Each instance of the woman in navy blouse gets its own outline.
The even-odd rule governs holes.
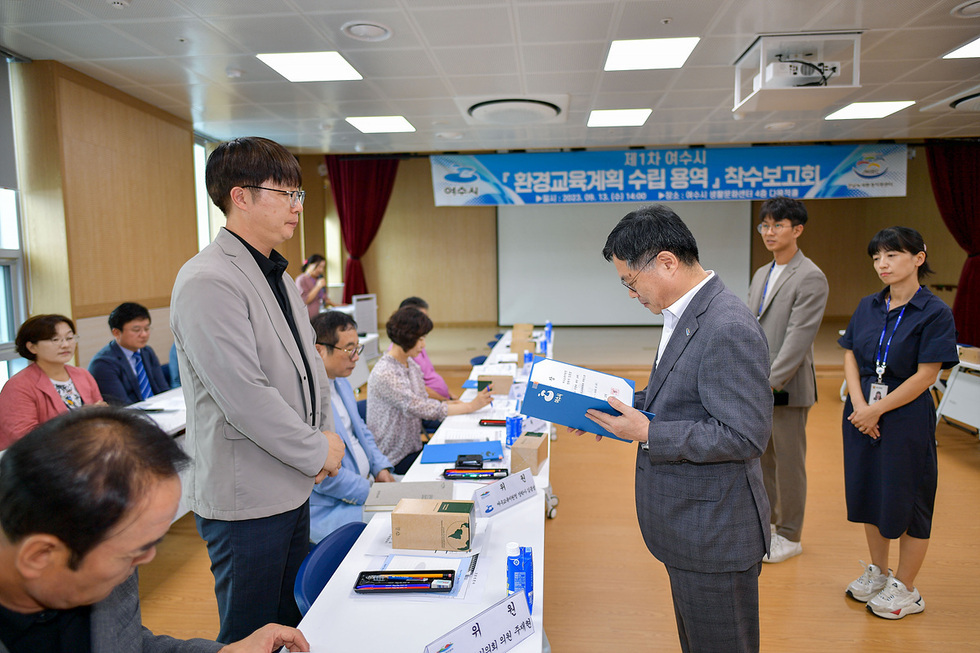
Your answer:
[[[849,396],[844,408],[843,433],[846,501],[849,521],[863,523],[872,563],[845,591],[851,598],[865,603],[872,614],[894,620],[924,610],[924,602],[914,582],[928,548],[937,482],[935,405],[929,391],[940,370],[958,363],[953,318],[949,307],[919,283],[930,272],[925,245],[919,232],[907,227],[891,227],[877,233],[867,247],[876,271],[886,288],[861,300],[839,344],[845,349],[844,366]],[[899,540],[899,564],[893,576],[888,564],[890,543]]]

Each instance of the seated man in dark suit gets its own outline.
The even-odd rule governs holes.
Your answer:
[[[156,354],[147,344],[150,334],[150,313],[144,306],[130,301],[118,306],[110,313],[108,321],[114,340],[101,349],[89,363],[88,370],[96,380],[103,398],[110,404],[126,405],[138,402],[170,389]]]
[[[202,639],[179,640],[166,636],[156,636],[141,624],[136,567],[151,561],[176,512],[181,491],[178,470],[190,462],[178,445],[152,422],[128,410],[106,407],[85,407],[47,421],[10,447],[0,461],[0,653],[40,651],[175,653],[270,653],[285,645],[292,651],[310,651],[310,645],[298,630],[274,624],[265,625],[246,638],[228,646]]]

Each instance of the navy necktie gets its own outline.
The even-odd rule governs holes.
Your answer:
[[[154,395],[140,355],[139,351],[133,353],[133,360],[137,378],[139,383],[139,389],[142,399],[148,399]]]

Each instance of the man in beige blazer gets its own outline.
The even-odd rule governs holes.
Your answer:
[[[207,189],[213,202],[228,218],[215,240],[181,268],[172,293],[171,316],[187,412],[187,450],[194,462],[185,480],[185,494],[201,535],[207,542],[221,622],[218,642],[234,642],[269,621],[294,626],[301,618],[292,596],[296,573],[309,548],[309,497],[314,483],[338,473],[344,454],[343,442],[333,430],[329,383],[314,347],[315,336],[304,304],[286,270],[287,261],[274,249],[293,235],[302,209],[301,172],[296,158],[278,144],[262,138],[241,138],[221,144],[209,157],[206,170]]]
[[[766,200],[761,207],[759,229],[766,249],[773,253],[774,260],[757,270],[750,285],[749,307],[758,318],[768,340],[771,366],[770,384],[774,392],[773,431],[769,444],[761,460],[765,487],[770,499],[772,539],[770,552],[762,561],[776,563],[802,553],[801,537],[806,499],[806,476],[805,465],[807,412],[816,400],[816,390],[813,345],[827,302],[828,284],[821,270],[799,250],[797,240],[802,233],[808,217],[803,203],[785,196]]]

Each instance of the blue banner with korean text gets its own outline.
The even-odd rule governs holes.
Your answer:
[[[761,200],[776,196],[800,198],[850,198],[906,196],[907,146],[903,144],[836,144],[830,145],[654,149],[642,150],[450,155],[430,155],[435,206],[560,204],[571,203],[704,201],[719,200]]]

